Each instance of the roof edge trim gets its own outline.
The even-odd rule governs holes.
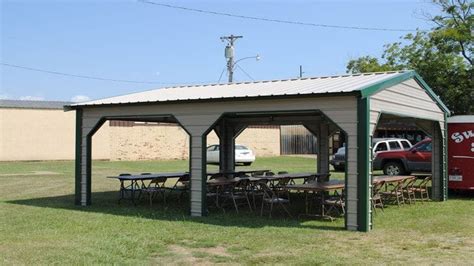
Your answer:
[[[360,89],[361,98],[369,97],[385,89],[393,86],[400,83],[412,78],[418,83],[437,104],[443,111],[449,115],[451,114],[450,110],[447,107],[436,94],[422,78],[422,77],[413,70],[401,73],[398,75],[378,82],[374,84],[368,85],[367,87]]]
[[[408,72],[403,72],[393,77],[390,77],[384,80],[382,80],[373,84],[368,85],[360,90],[361,95],[362,99],[373,95],[382,90],[390,87],[400,83],[414,77],[415,75],[415,71],[406,71]]]
[[[438,105],[449,117],[451,114],[451,112],[447,106],[442,102],[440,98],[430,87],[422,78],[422,77],[415,72],[414,73],[414,77],[415,81],[417,81],[421,87],[425,89],[428,94]]]
[[[306,97],[322,97],[345,96],[358,96],[360,92],[356,91],[351,91],[349,92],[337,92],[325,93],[317,94],[319,93],[307,94],[275,95],[253,96],[250,97],[246,96],[242,97],[220,98],[200,99],[178,100],[156,101],[139,102],[117,103],[88,104],[80,105],[65,105],[64,110],[65,112],[79,109],[97,107],[106,107],[122,105],[140,105],[161,104],[184,103],[207,102],[227,101],[242,100],[251,100],[260,99],[265,100],[278,99],[282,99]]]

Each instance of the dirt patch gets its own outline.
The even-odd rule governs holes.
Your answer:
[[[217,246],[219,247],[202,248],[198,248],[194,250],[210,254],[211,255],[225,257],[231,257],[231,256],[227,251],[227,249],[221,246]]]
[[[46,175],[58,175],[61,173],[49,171],[32,171],[34,172],[25,173],[7,174],[0,174],[0,176],[29,176]]]
[[[177,245],[172,245],[168,247],[171,256],[167,257],[162,257],[154,259],[161,264],[182,265],[213,265],[217,263],[212,261],[212,257],[220,257],[231,258],[231,255],[228,253],[226,248],[221,246],[216,247],[202,248],[193,248],[185,247]]]

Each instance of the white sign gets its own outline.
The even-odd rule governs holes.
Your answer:
[[[462,181],[462,175],[449,175],[449,181]]]
[[[474,138],[474,132],[471,130],[467,130],[469,131],[459,132],[455,132],[451,135],[451,139],[452,139],[457,143],[461,143],[465,140],[467,140],[471,138]]]

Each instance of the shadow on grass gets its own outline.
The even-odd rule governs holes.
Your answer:
[[[320,220],[298,220],[283,215],[279,215],[278,210],[273,212],[275,218],[262,217],[258,214],[250,212],[244,206],[238,215],[233,209],[224,212],[218,209],[211,209],[209,216],[203,217],[191,217],[189,214],[188,199],[182,199],[180,204],[176,196],[168,197],[166,204],[160,201],[154,201],[153,206],[149,206],[148,202],[145,199],[140,201],[135,205],[126,199],[119,204],[117,200],[118,192],[112,191],[108,192],[93,192],[92,197],[93,201],[92,205],[84,207],[74,205],[74,195],[68,195],[26,199],[6,201],[5,203],[48,208],[52,208],[94,213],[101,213],[120,216],[136,217],[148,219],[167,221],[188,221],[197,223],[221,226],[229,226],[253,228],[258,228],[270,226],[277,227],[310,228],[322,230],[332,230],[336,231],[343,230],[342,218],[333,222]],[[304,202],[300,201],[291,205],[304,206]]]
[[[472,190],[452,190],[450,189],[448,193],[448,200],[450,199],[463,200],[474,201],[474,191]]]

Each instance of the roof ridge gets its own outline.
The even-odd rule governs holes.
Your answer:
[[[309,80],[321,79],[332,78],[347,77],[358,76],[365,76],[374,75],[387,74],[402,73],[409,72],[412,70],[402,70],[398,71],[392,71],[372,72],[368,72],[352,74],[344,74],[324,76],[316,76],[300,78],[275,79],[271,80],[246,81],[241,82],[225,83],[214,83],[204,84],[184,85],[180,85],[160,88],[148,90],[149,91],[167,89],[183,88],[198,87],[221,86],[228,86],[244,84],[254,84],[274,82],[283,82],[290,81]]]

